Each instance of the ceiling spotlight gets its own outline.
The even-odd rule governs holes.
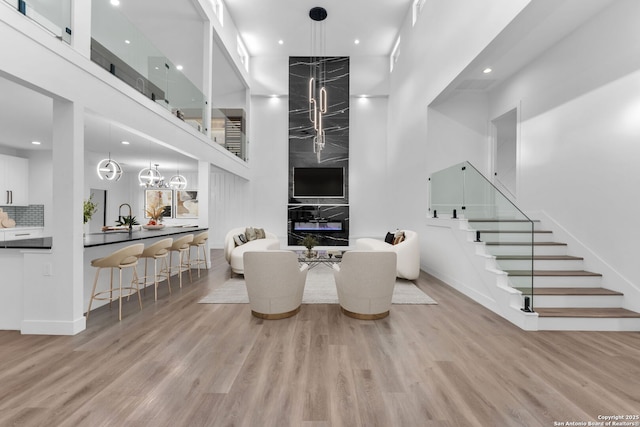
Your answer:
[[[355,39],[354,44],[358,45],[360,42],[360,40],[359,39]]]
[[[41,145],[41,142],[39,141],[32,141],[31,143],[34,145]]]
[[[183,67],[182,65],[178,65],[177,64],[176,69],[181,71],[182,69],[183,71]]]
[[[280,45],[283,45],[284,43],[284,42],[282,39],[278,41],[279,46]]]
[[[130,142],[128,141],[122,141],[120,142],[124,145],[130,145]]]
[[[125,44],[130,44],[131,43],[130,40],[125,40],[125,42],[124,40]]]
[[[114,6],[118,6],[120,5],[120,1],[118,0],[110,0],[110,3]]]
[[[483,71],[484,74],[488,74],[492,72],[492,69],[490,68],[485,68]]]

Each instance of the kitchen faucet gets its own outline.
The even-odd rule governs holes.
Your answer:
[[[129,232],[133,231],[132,230],[132,220],[131,222],[132,216],[132,209],[130,205],[126,203],[124,203],[119,206],[119,221],[122,222],[122,219],[121,210],[123,206],[127,206],[129,211],[129,220],[128,224]]]

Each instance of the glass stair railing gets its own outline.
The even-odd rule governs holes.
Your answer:
[[[459,218],[466,219],[475,231],[475,241],[484,243],[489,253],[493,255],[511,255],[522,260],[522,269],[515,272],[510,272],[509,281],[510,285],[520,291],[523,296],[522,307],[523,311],[533,311],[534,271],[534,222],[470,163],[463,162],[432,174],[429,179],[429,211],[433,218]]]

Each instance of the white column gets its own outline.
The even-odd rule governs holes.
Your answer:
[[[206,21],[204,26],[203,37],[204,37],[203,50],[203,92],[205,99],[205,109],[203,118],[205,129],[205,134],[209,139],[211,136],[211,117],[212,95],[212,85],[213,53],[213,36],[214,34],[212,25],[210,21]]]
[[[52,237],[53,245],[51,254],[25,255],[25,264],[24,299],[24,312],[22,332],[26,334],[45,334],[72,335],[84,330],[86,326],[83,304],[83,221],[82,217],[84,174],[84,110],[82,106],[66,100],[54,99],[53,106],[53,176],[41,179],[52,179],[53,189],[53,229]]]
[[[199,214],[198,223],[199,227],[210,227],[210,224],[214,223],[212,219],[210,219],[210,212],[213,213],[211,191],[211,164],[206,161],[199,161],[198,166],[198,210]],[[210,262],[209,250],[206,250],[206,256],[208,265],[211,265]],[[211,228],[209,231],[209,243],[211,242],[212,234]]]
[[[71,20],[71,30],[72,28],[71,44],[74,49],[87,58],[90,58],[91,32],[91,1],[72,1]]]

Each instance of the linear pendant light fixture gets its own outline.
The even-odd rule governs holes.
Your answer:
[[[314,127],[313,152],[316,154],[318,162],[320,162],[321,152],[325,145],[325,132],[323,124],[323,118],[327,111],[327,93],[325,85],[326,81],[326,58],[323,57],[325,45],[325,34],[324,21],[328,15],[326,9],[319,7],[315,7],[309,10],[309,16],[312,20],[311,25],[311,56],[309,61],[310,65],[310,74],[308,87],[309,109],[309,118]]]

